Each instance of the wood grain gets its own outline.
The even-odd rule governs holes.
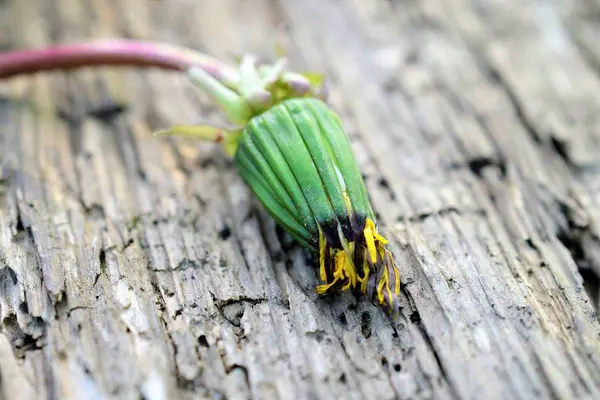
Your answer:
[[[215,145],[153,139],[152,131],[174,124],[221,119],[217,109],[181,75],[154,70],[103,68],[16,78],[0,82],[0,381],[2,399],[215,399],[600,399],[600,328],[595,311],[600,304],[600,47],[598,43],[600,4],[597,0],[513,0],[509,1],[445,0],[399,1],[373,0],[181,0],[177,2],[130,0],[0,0],[0,48],[13,49],[92,38],[120,36],[167,41],[197,48],[227,60],[249,51],[270,59],[277,34],[289,50],[294,69],[325,71],[331,83],[331,105],[340,113],[365,177],[373,204],[396,255],[403,278],[401,317],[391,322],[383,310],[348,294],[319,297],[313,292],[318,280],[313,260],[277,228],[240,179],[233,166]]]

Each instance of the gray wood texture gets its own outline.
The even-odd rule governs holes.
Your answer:
[[[197,48],[227,60],[248,51],[270,59],[276,32],[280,32],[295,68],[326,72],[331,82],[331,105],[340,113],[363,171],[374,206],[403,276],[401,317],[391,322],[383,310],[348,294],[316,296],[317,273],[310,258],[277,229],[216,145],[154,139],[151,131],[177,123],[221,120],[218,111],[179,74],[117,67],[35,75],[0,82],[0,391],[3,399],[600,399],[600,327],[596,315],[600,261],[600,6],[599,0],[387,0],[4,0],[0,2],[0,49],[14,49],[89,38],[121,36],[169,41]]]

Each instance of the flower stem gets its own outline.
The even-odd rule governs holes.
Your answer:
[[[198,67],[204,70],[228,87],[236,87],[239,83],[239,77],[236,69],[204,54],[185,48],[162,43],[125,39],[109,39],[102,40],[52,46],[40,49],[0,52],[0,79],[31,73],[56,70],[66,70],[87,67],[116,65],[136,67],[152,67],[169,70],[186,71],[191,67]]]

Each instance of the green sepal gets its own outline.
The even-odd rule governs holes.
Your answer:
[[[299,132],[317,170],[320,177],[330,203],[335,213],[338,217],[345,216],[351,217],[352,210],[347,208],[346,202],[344,200],[344,183],[341,179],[339,169],[336,165],[336,160],[333,156],[333,152],[324,136],[322,124],[320,120],[321,115],[316,113],[309,107],[307,107],[308,100],[303,101],[289,101],[284,104],[289,113]]]
[[[262,153],[257,148],[255,144],[251,141],[247,141],[245,146],[239,149],[238,155],[243,156],[252,164],[252,168],[263,178],[268,186],[274,193],[282,205],[295,215],[298,215],[298,209],[292,200],[292,199],[269,164]]]
[[[320,222],[335,220],[335,214],[325,190],[322,180],[304,141],[284,103],[279,107],[274,107],[268,112],[252,120],[251,124],[257,119],[263,128],[270,132],[280,151],[289,165],[316,220]]]
[[[320,131],[332,150],[337,165],[345,183],[347,192],[351,200],[354,210],[359,214],[367,216],[374,220],[374,215],[371,206],[369,198],[363,181],[361,172],[353,154],[347,135],[344,131],[338,116],[323,102],[317,99],[305,99],[304,106],[310,108],[317,117],[321,127]]]
[[[254,168],[252,161],[247,156],[243,150],[236,153],[236,160],[240,174],[245,181],[248,182],[254,193],[272,217],[292,236],[303,246],[309,248],[314,248],[311,238],[311,233],[302,226],[296,219],[290,210],[280,202],[281,198],[273,192],[273,189],[258,170]]]
[[[301,188],[290,165],[280,150],[276,142],[273,138],[270,132],[261,122],[262,117],[255,117],[245,130],[240,142],[240,149],[246,148],[252,153],[256,147],[271,169],[275,174],[294,204],[298,214],[297,219],[301,222],[304,227],[312,233],[317,230],[317,226],[307,200],[305,198]]]
[[[205,125],[176,125],[166,129],[155,132],[154,136],[160,137],[171,136],[179,137],[185,139],[205,141],[211,141],[221,143],[225,151],[229,156],[233,157],[236,152],[241,133],[240,129],[235,130],[214,125],[207,124]]]

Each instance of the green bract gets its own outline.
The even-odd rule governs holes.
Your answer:
[[[375,301],[393,307],[400,288],[400,278],[391,253],[385,247],[387,241],[378,234],[373,213],[360,171],[352,153],[348,139],[336,114],[323,100],[322,77],[314,74],[299,74],[283,70],[285,62],[281,60],[272,66],[257,66],[253,57],[247,56],[240,63],[238,83],[225,85],[205,71],[195,68],[190,69],[189,74],[193,81],[209,93],[235,126],[227,129],[210,126],[177,126],[161,133],[221,142],[229,155],[233,157],[241,176],[272,217],[303,246],[319,253],[321,285],[317,287],[317,293],[325,293],[329,288],[356,289]]]
[[[288,229],[297,240],[309,246],[318,247],[319,226],[334,223],[341,223],[344,231],[348,231],[350,220],[358,224],[357,219],[372,215],[364,186],[351,155],[349,145],[336,117],[326,105],[318,99],[289,99],[251,120],[243,132],[235,157],[241,175],[282,226]],[[345,201],[348,196],[351,202]]]

